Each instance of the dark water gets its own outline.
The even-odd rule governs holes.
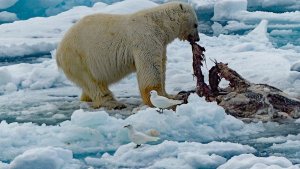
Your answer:
[[[300,158],[298,150],[284,149],[273,149],[269,148],[274,144],[272,143],[267,143],[257,142],[258,137],[259,138],[270,137],[275,137],[282,136],[286,137],[288,135],[295,135],[300,134],[300,124],[294,123],[286,123],[282,124],[276,123],[272,123],[274,124],[264,124],[265,131],[254,134],[237,137],[227,139],[226,141],[234,142],[246,145],[248,145],[255,148],[258,151],[254,154],[257,156],[264,157],[275,155],[276,156],[283,156],[287,158],[293,162],[295,164],[299,164],[300,162]]]
[[[33,64],[36,63],[40,63],[46,60],[51,58],[51,56],[50,52],[48,53],[39,53],[28,55],[23,56],[5,57],[1,57],[0,55],[0,67],[2,66],[6,66],[15,64],[24,63],[29,63]]]
[[[56,125],[64,121],[72,119],[71,118],[71,116],[74,111],[79,109],[79,103],[80,105],[78,98],[74,99],[74,101],[69,101],[65,98],[66,99],[62,98],[57,100],[52,100],[50,101],[51,105],[56,106],[56,110],[33,110],[31,113],[27,114],[22,114],[22,111],[27,110],[29,110],[33,108],[38,108],[43,106],[47,106],[47,103],[43,101],[34,103],[30,102],[28,103],[24,103],[19,105],[15,105],[1,106],[0,115],[0,122],[4,120],[8,123],[19,122],[17,123],[22,123],[31,122],[40,125],[44,124],[49,125]],[[52,117],[57,114],[62,114],[65,116],[64,117],[57,119]]]
[[[288,35],[270,35],[270,39],[274,46],[276,47],[280,47],[284,46],[288,44],[293,44],[295,46],[300,46],[300,28],[298,29],[294,29],[292,33]]]

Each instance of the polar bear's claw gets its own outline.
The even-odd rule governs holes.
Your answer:
[[[93,108],[97,108],[104,107],[111,110],[112,109],[123,109],[127,107],[126,105],[117,101],[113,100],[112,101],[108,101],[102,104],[101,104],[94,102],[92,106]]]

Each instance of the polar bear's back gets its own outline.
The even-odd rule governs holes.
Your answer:
[[[89,71],[95,79],[112,83],[116,81],[125,75],[134,71],[133,67],[129,71],[128,67],[122,67],[122,61],[125,60],[130,61],[133,66],[133,59],[128,58],[124,59],[124,57],[130,57],[131,55],[127,49],[130,43],[127,40],[126,30],[128,25],[127,21],[128,15],[97,14],[90,15],[83,18],[71,27],[64,37],[59,46],[57,54],[57,62],[60,67],[67,67],[70,62],[78,64],[85,64]],[[106,76],[113,74],[117,77],[114,78]],[[113,81],[112,79],[117,79]]]
[[[92,42],[97,42],[99,46],[101,42],[101,38],[103,40],[103,44],[101,44],[101,45],[105,45],[105,41],[110,42],[112,41],[110,40],[116,41],[115,37],[123,38],[125,29],[124,25],[128,25],[126,23],[126,19],[127,17],[123,15],[101,14],[93,14],[95,15],[90,15],[85,17],[80,20],[74,25],[72,27],[67,33],[64,38],[64,40],[70,39],[71,40],[76,40],[76,43],[80,44],[85,50],[87,46],[83,46],[81,45],[86,45],[90,46],[96,44]]]

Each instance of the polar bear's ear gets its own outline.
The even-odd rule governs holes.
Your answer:
[[[182,4],[178,5],[180,6],[181,10],[183,10],[183,5]]]

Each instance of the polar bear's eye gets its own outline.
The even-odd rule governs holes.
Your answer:
[[[198,24],[194,24],[194,28],[197,28],[198,26]]]

